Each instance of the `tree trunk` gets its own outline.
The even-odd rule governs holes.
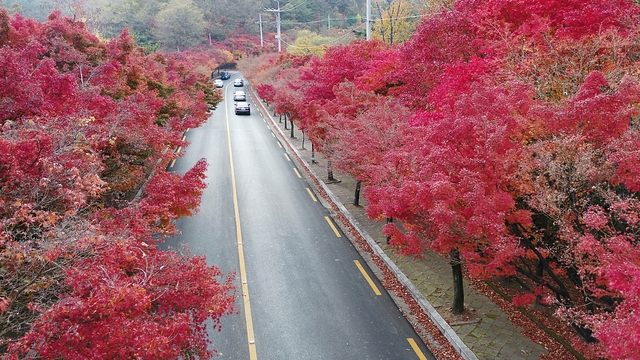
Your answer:
[[[327,165],[328,176],[327,177],[329,181],[335,181],[332,169],[331,162],[332,161],[328,160]]]
[[[294,124],[292,120],[291,121],[291,116],[289,116],[290,123],[291,127],[291,131],[290,136],[292,139],[295,138],[294,129]]]
[[[538,260],[536,267],[536,276],[542,278],[544,274],[544,265],[541,260]],[[538,294],[540,295],[536,295],[535,304],[536,305],[540,305],[540,303],[542,299],[542,295]]]
[[[454,295],[452,307],[452,313],[456,315],[462,314],[464,311],[464,295],[463,280],[462,269],[459,252],[455,249],[450,251],[450,263],[452,268],[453,278],[453,287]]]
[[[284,117],[284,129],[286,130],[288,129],[287,124],[287,115],[285,112]]]
[[[361,188],[361,182],[359,179],[356,183],[354,198],[354,202],[352,203],[356,206],[357,206],[361,205],[359,203]]]

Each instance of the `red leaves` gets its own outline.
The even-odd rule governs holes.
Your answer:
[[[520,143],[513,141],[518,128],[512,113],[508,113],[508,99],[515,97],[507,91],[477,84],[467,78],[452,77],[446,82],[453,85],[456,79],[465,84],[462,88],[455,86],[444,85],[438,89],[457,95],[452,102],[436,103],[435,111],[419,115],[413,122],[420,126],[413,138],[405,139],[403,148],[387,150],[391,153],[409,154],[412,165],[399,179],[374,185],[379,191],[366,193],[369,201],[374,207],[379,202],[402,204],[403,211],[398,213],[398,206],[381,209],[384,215],[402,221],[405,227],[419,232],[429,246],[444,254],[457,247],[468,261],[492,262],[500,259],[499,263],[488,268],[503,269],[518,253],[513,246],[508,245],[508,230],[504,222],[504,217],[515,211],[513,198],[505,189],[509,188],[510,173],[515,167],[508,161],[522,152]],[[495,270],[500,273],[505,270]]]
[[[175,230],[172,220],[195,213],[198,209],[202,192],[207,185],[204,183],[205,173],[207,166],[206,160],[201,159],[195,166],[182,176],[164,171],[159,171],[146,186],[145,193],[147,194],[141,202],[141,217],[150,223],[156,225],[165,232],[169,234],[173,233]]]
[[[272,84],[261,84],[256,87],[256,90],[258,94],[258,96],[268,102],[272,102],[275,97],[276,90],[275,89]]]
[[[126,32],[105,46],[81,24],[54,12],[44,24],[17,15],[12,19],[0,8],[0,193],[0,320],[3,325],[0,347],[11,346],[7,357],[36,356],[47,358],[174,358],[192,356],[211,357],[204,321],[212,318],[216,327],[220,317],[230,312],[234,298],[229,280],[220,280],[220,271],[200,258],[158,251],[153,245],[158,233],[170,234],[175,230],[171,220],[196,212],[203,188],[206,164],[203,160],[183,176],[164,172],[167,160],[175,158],[174,149],[185,144],[182,132],[207,120],[207,110],[221,100],[209,78],[209,71],[198,72],[200,55],[145,55]],[[143,198],[134,200],[135,193],[148,181]]]
[[[601,342],[600,355],[628,358],[638,346],[633,338],[628,346],[612,343],[621,336],[614,326],[634,327],[635,315],[628,312],[639,300],[637,238],[640,216],[638,209],[640,142],[638,104],[640,100],[637,55],[640,9],[630,1],[493,1],[457,0],[454,9],[425,19],[412,38],[399,48],[360,42],[329,49],[323,56],[296,70],[280,72],[279,80],[260,87],[279,112],[289,111],[320,151],[338,168],[363,181],[368,216],[378,219],[393,218],[397,223],[385,226],[385,233],[404,254],[417,254],[426,246],[446,255],[452,249],[460,252],[471,275],[478,277],[526,275],[538,287],[536,293],[516,298],[516,305],[525,305],[550,291],[567,306],[588,306],[590,312],[572,311],[571,322],[589,327]],[[582,294],[572,293],[577,284]]]
[[[517,296],[512,299],[512,304],[515,306],[522,306],[526,305],[533,304],[536,298],[537,297],[533,294],[524,294]]]
[[[123,240],[106,247],[90,258],[79,261],[67,274],[66,283],[71,290],[60,302],[44,312],[23,340],[11,348],[17,352],[19,345],[24,352],[32,349],[45,358],[88,358],[97,359],[120,358],[178,358],[187,351],[202,358],[212,357],[213,352],[207,349],[206,328],[201,324],[207,319],[212,319],[215,326],[219,326],[220,317],[231,312],[234,299],[229,279],[218,282],[221,274],[218,269],[207,266],[204,259],[196,257],[188,259],[172,252],[163,252],[144,244],[129,240]]]
[[[567,104],[566,108],[558,112],[557,117],[549,122],[550,128],[555,131],[567,133],[575,133],[584,134],[590,142],[597,143],[602,142],[607,143],[619,137],[627,131],[630,125],[629,118],[639,116],[635,103],[640,95],[640,88],[637,81],[627,77],[620,85],[615,92],[610,89],[610,85],[601,72],[593,72],[587,77],[574,98]]]

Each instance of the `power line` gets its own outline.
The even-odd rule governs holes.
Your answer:
[[[282,40],[285,44],[291,47],[302,49],[322,48],[326,46],[337,42],[349,36],[351,36],[352,35],[348,33],[346,34],[332,39],[323,44],[317,45],[304,46],[300,46],[294,45],[289,43],[284,40]],[[348,29],[345,29],[345,31],[353,31],[362,28],[365,24],[363,23],[358,24],[358,25]]]
[[[304,22],[298,22],[284,21],[281,23],[288,25],[300,25],[309,24],[326,22],[328,20],[324,19],[323,20],[319,20]],[[353,17],[349,18],[331,18],[331,19],[347,21],[350,20],[356,20],[359,18],[357,17]]]
[[[410,16],[400,17],[381,17],[371,20],[397,20],[401,19],[418,18],[426,17],[441,14],[441,12],[440,12],[436,13],[431,13],[419,15]]]
[[[300,2],[299,3],[295,5],[291,5],[293,2],[285,5],[283,11],[290,11],[294,10],[299,7],[305,4],[305,0],[300,0]],[[289,6],[289,7],[286,6],[290,5]]]
[[[410,16],[400,17],[377,17],[369,19],[372,21],[383,20],[387,21],[390,20],[394,20],[414,18],[419,18],[431,16],[440,14],[442,13],[429,13],[427,14]],[[324,19],[322,20],[318,20],[303,22],[296,22],[284,20],[281,21],[281,24],[288,25],[303,25],[307,24],[322,23],[328,20]],[[345,21],[362,19],[359,17],[351,17],[347,18],[330,18]],[[276,23],[274,22],[267,22],[270,23]],[[281,10],[283,12],[287,10]]]

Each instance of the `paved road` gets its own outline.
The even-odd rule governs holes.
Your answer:
[[[234,115],[232,93],[239,89],[231,86],[236,75],[224,83],[225,100],[204,125],[187,133],[189,144],[186,156],[178,160],[170,170],[182,173],[204,157],[209,163],[208,177],[200,212],[177,223],[183,234],[167,241],[167,247],[177,247],[187,244],[192,253],[206,255],[208,263],[218,266],[224,272],[235,272],[238,289],[237,314],[224,318],[222,332],[210,334],[220,359],[267,359],[271,360],[306,359],[422,359],[433,357],[403,316],[349,241],[334,225],[327,210],[317,201],[308,184],[303,180],[267,124],[252,105],[252,115]]]

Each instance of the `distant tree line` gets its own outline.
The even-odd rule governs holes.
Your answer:
[[[52,11],[59,10],[63,14],[85,23],[88,30],[102,38],[115,38],[127,27],[138,44],[151,51],[155,50],[178,51],[245,35],[260,36],[260,13],[262,13],[262,28],[265,39],[272,43],[276,27],[275,12],[267,12],[263,10],[281,8],[281,30],[289,35],[282,35],[295,41],[298,36],[297,31],[304,30],[335,38],[335,30],[352,28],[356,37],[365,37],[364,26],[366,18],[365,0],[324,0],[312,1],[291,0],[278,2],[267,0],[220,0],[216,1],[192,0],[0,0],[0,7],[6,8],[10,14],[20,13],[23,17],[44,21]],[[391,43],[400,43],[409,38],[420,18],[443,5],[452,7],[452,0],[432,0],[428,1],[406,0],[373,0],[372,5],[372,37]],[[328,33],[332,28],[334,33]]]

